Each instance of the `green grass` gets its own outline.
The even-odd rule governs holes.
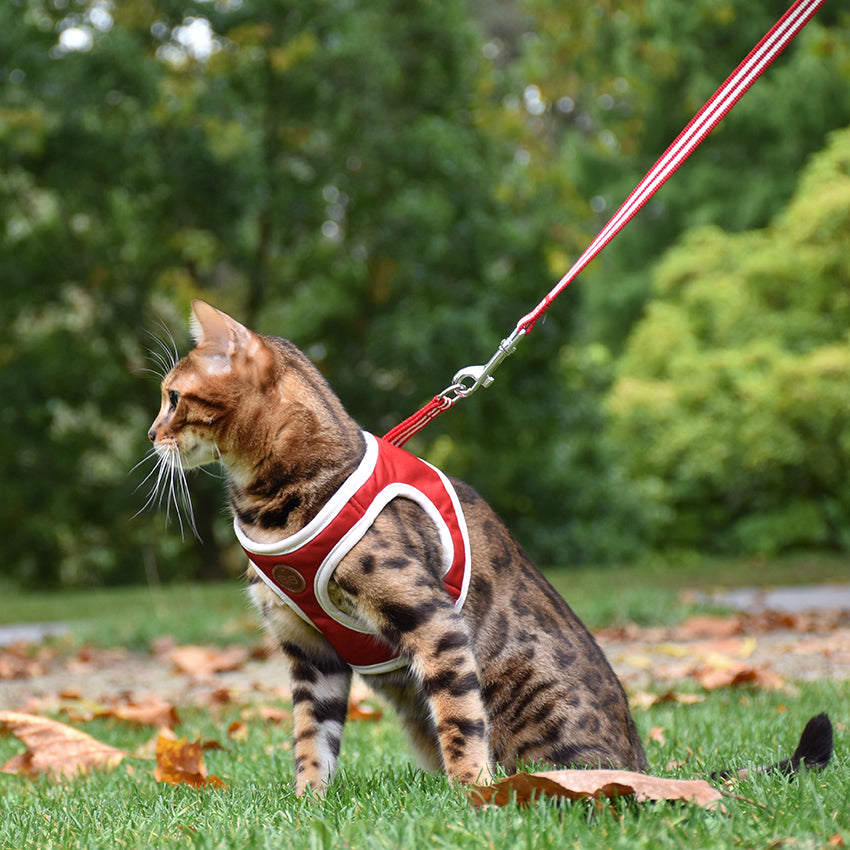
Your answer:
[[[243,718],[244,705],[207,711],[180,707],[179,736],[219,740],[226,749],[205,754],[208,770],[228,783],[224,790],[200,790],[156,784],[148,761],[63,783],[0,775],[0,847],[13,850],[61,848],[356,848],[496,848],[823,848],[850,845],[850,761],[846,756],[850,718],[850,681],[804,683],[781,692],[728,690],[711,693],[704,702],[693,705],[670,703],[635,713],[642,738],[656,725],[665,729],[665,744],[647,743],[652,773],[692,778],[718,768],[771,762],[791,752],[808,717],[827,710],[836,725],[836,758],[829,770],[790,781],[780,776],[756,776],[738,785],[736,792],[756,803],[728,798],[725,814],[682,804],[620,804],[598,810],[584,803],[559,805],[547,802],[527,808],[473,810],[462,792],[442,777],[423,774],[412,763],[401,729],[389,713],[378,723],[352,723],[347,727],[338,779],[324,799],[295,799],[288,728],[249,717],[249,738],[242,743],[227,740],[229,723]],[[75,622],[75,639],[143,648],[159,634],[168,633],[185,642],[254,641],[259,635],[238,580],[220,585],[30,594],[0,593],[0,623],[57,620]],[[640,569],[555,571],[549,575],[582,617],[597,626],[628,619],[673,622],[693,610],[680,599],[681,588],[841,580],[839,565],[826,562],[803,565],[800,561],[774,567],[759,563],[670,566],[658,564]],[[154,734],[111,719],[75,725],[109,744],[136,753]],[[23,748],[14,737],[0,735],[0,764]]]
[[[136,761],[132,775],[123,768],[62,784],[0,776],[0,847],[7,848],[192,848],[470,848],[708,848],[827,847],[834,835],[850,842],[850,768],[844,755],[847,731],[837,734],[838,760],[826,771],[789,780],[780,776],[759,776],[738,785],[736,792],[756,802],[727,799],[725,814],[682,804],[621,804],[598,811],[583,802],[563,805],[545,802],[523,810],[515,806],[481,811],[472,809],[463,793],[444,778],[420,773],[408,758],[401,730],[391,717],[376,723],[349,723],[338,778],[325,799],[295,799],[287,728],[252,722],[247,742],[227,742],[226,727],[241,711],[216,715],[186,712],[179,734],[220,740],[227,749],[205,754],[208,770],[228,782],[224,790],[199,790],[155,784],[148,764]],[[770,761],[792,749],[807,716],[824,709],[846,724],[849,692],[846,684],[820,683],[803,686],[797,695],[757,692],[717,692],[701,705],[668,705],[636,714],[642,734],[657,724],[666,729],[666,744],[648,746],[653,773],[693,777],[704,769]],[[116,746],[135,749],[151,735],[115,722],[85,723],[86,731]],[[7,758],[21,746],[9,737],[0,738],[0,758]],[[692,752],[684,767],[668,769],[668,762],[684,758]]]

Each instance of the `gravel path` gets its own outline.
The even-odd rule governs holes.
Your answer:
[[[672,629],[626,627],[600,632],[599,641],[630,693],[648,689],[659,693],[706,669],[720,670],[730,666],[747,671],[766,671],[788,682],[821,679],[846,680],[850,677],[850,586],[838,588],[807,589],[771,598],[763,592],[739,597],[749,612],[737,618],[702,618]],[[73,657],[45,649],[18,646],[0,650],[0,710],[47,710],[61,702],[75,697],[104,702],[121,697],[139,699],[152,692],[176,705],[207,704],[213,698],[251,702],[276,700],[289,693],[286,665],[276,652],[265,658],[236,658],[232,670],[186,673],[165,648],[157,654],[135,654],[120,650],[85,650]],[[801,603],[796,611],[775,602],[778,597],[785,603],[796,598]]]

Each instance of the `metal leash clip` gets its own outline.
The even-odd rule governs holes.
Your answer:
[[[505,359],[515,351],[519,339],[525,335],[525,331],[518,329],[513,331],[511,335],[501,341],[497,350],[487,363],[483,365],[468,366],[460,370],[454,375],[452,384],[439,395],[440,399],[450,397],[453,401],[470,396],[480,388],[490,386],[494,380],[492,374]]]

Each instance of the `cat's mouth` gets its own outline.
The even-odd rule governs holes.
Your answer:
[[[183,432],[179,443],[174,437],[155,438],[153,442],[154,452],[168,463],[180,466],[184,472],[221,461],[221,456],[215,444],[211,444],[205,439],[193,437],[190,433]]]

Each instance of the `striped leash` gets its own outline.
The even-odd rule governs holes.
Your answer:
[[[460,400],[493,383],[493,372],[516,348],[520,340],[529,334],[536,323],[562,292],[632,218],[722,120],[754,82],[791,42],[827,0],[796,0],[705,104],[657,161],[574,264],[532,311],[521,318],[510,335],[501,341],[496,351],[486,364],[466,367],[456,373],[450,385],[419,410],[387,433],[383,438],[399,447]]]

